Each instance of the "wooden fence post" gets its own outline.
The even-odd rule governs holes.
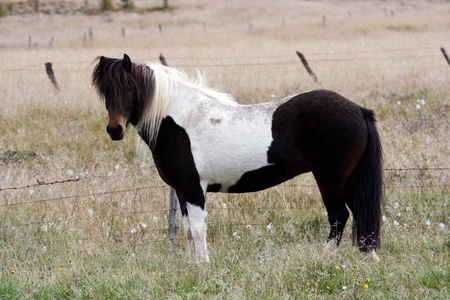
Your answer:
[[[168,233],[169,241],[170,241],[172,245],[177,245],[177,237],[179,229],[179,214],[178,212],[179,202],[175,189],[171,187],[170,190],[170,198],[169,219],[169,226]]]
[[[92,46],[93,43],[93,39],[94,39],[93,35],[93,31],[91,27],[88,29],[89,33],[89,41]]]
[[[161,36],[163,33],[162,25],[160,24],[158,24],[158,26]]]
[[[305,68],[309,74],[313,79],[315,83],[321,86],[323,86],[322,85],[313,71],[310,67],[308,63],[303,55],[303,54],[298,51],[296,51],[297,54]]]
[[[46,72],[50,80],[57,91],[60,91],[59,86],[54,75],[54,73],[52,69],[52,64],[50,62],[46,62],[48,63],[45,63]]]
[[[165,66],[168,66],[167,62],[165,58],[162,53],[161,53],[159,57],[161,64]]]
[[[444,56],[446,60],[450,67],[450,61],[446,51],[444,47],[441,47],[440,49]]]
[[[170,190],[170,197],[169,220],[169,230],[168,234],[169,240],[172,244],[173,245],[177,245],[177,237],[179,229],[179,215],[178,210],[179,206],[179,202],[175,189],[171,187]],[[167,62],[165,58],[161,52],[159,58],[161,62],[164,66],[168,66]]]
[[[48,45],[48,48],[51,48],[53,44],[54,41],[54,37],[52,36]]]

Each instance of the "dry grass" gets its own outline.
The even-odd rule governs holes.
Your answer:
[[[260,193],[241,195],[212,194],[208,196],[209,224],[208,240],[212,263],[208,271],[187,265],[183,237],[179,248],[166,248],[166,223],[168,190],[153,169],[143,168],[134,151],[134,129],[130,128],[123,142],[113,143],[105,133],[106,112],[90,85],[92,62],[99,55],[120,57],[127,52],[136,61],[155,60],[162,52],[169,62],[192,75],[197,68],[206,73],[210,85],[232,94],[242,103],[261,102],[316,88],[300,64],[295,51],[303,52],[325,88],[332,89],[377,112],[379,121],[378,126],[384,147],[386,168],[425,167],[449,167],[449,69],[439,50],[440,45],[450,49],[447,39],[450,27],[448,2],[345,2],[259,1],[195,1],[171,1],[174,11],[142,14],[120,12],[96,16],[72,15],[36,15],[14,16],[0,19],[0,70],[0,175],[0,187],[23,186],[42,181],[81,178],[79,182],[41,186],[19,190],[0,191],[0,298],[121,298],[328,298],[416,298],[419,294],[426,298],[445,298],[449,289],[449,261],[448,170],[386,171],[386,221],[383,228],[382,262],[378,265],[362,262],[356,249],[351,246],[349,229],[339,252],[330,258],[321,257],[328,226],[319,194],[310,175],[304,175],[284,185]],[[56,94],[45,73],[44,64],[50,60],[62,90]],[[95,42],[83,44],[83,36],[91,26]],[[159,1],[135,1],[140,8],[160,5]],[[46,46],[53,35],[56,39],[51,49]],[[431,186],[435,187],[395,188],[390,186]],[[28,35],[36,45],[28,49]],[[126,29],[126,39],[121,36],[122,28]],[[163,34],[159,33],[158,24],[162,24]]]

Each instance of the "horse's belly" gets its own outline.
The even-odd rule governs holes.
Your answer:
[[[230,127],[224,132],[213,134],[203,138],[201,141],[191,140],[192,151],[197,170],[201,180],[216,187],[214,191],[226,192],[240,180],[243,175],[249,172],[263,168],[271,165],[268,161],[268,151],[272,141],[272,134],[269,126],[264,126],[257,128],[252,128],[256,125],[247,125],[247,127],[241,126]]]

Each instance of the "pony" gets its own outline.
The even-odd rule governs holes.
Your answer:
[[[330,231],[324,250],[331,251],[339,246],[343,232],[351,211],[353,215],[353,239],[363,255],[379,260],[376,251],[380,246],[380,220],[383,191],[382,147],[376,127],[374,112],[362,107],[334,92],[326,90],[315,90],[288,97],[272,102],[248,105],[240,105],[229,95],[207,87],[200,72],[196,81],[190,80],[184,72],[155,63],[134,63],[125,53],[122,59],[97,57],[98,62],[93,71],[92,84],[108,110],[109,121],[106,130],[112,140],[121,140],[129,123],[135,127],[140,137],[151,150],[154,163],[162,179],[175,190],[179,200],[189,255],[196,263],[208,263],[206,220],[207,215],[205,201],[207,192],[240,193],[254,192],[274,186],[303,173],[312,172],[317,184],[327,211]]]

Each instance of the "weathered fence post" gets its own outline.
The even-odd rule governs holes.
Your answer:
[[[89,33],[89,39],[91,46],[93,43],[93,31],[91,27],[88,29]]]
[[[163,33],[162,25],[160,24],[158,24],[158,26],[161,36]]]
[[[126,28],[122,27],[122,36],[124,40],[125,38],[126,35],[125,34],[125,29]]]
[[[177,237],[179,229],[179,217],[178,210],[179,202],[175,189],[171,187],[170,190],[170,198],[169,219],[169,228],[168,233],[169,241],[170,241],[172,245],[177,245]]]
[[[168,234],[169,240],[172,244],[173,245],[177,245],[177,237],[179,229],[179,214],[178,212],[179,202],[175,189],[171,187],[170,190],[170,197],[169,220],[169,230]],[[161,52],[159,58],[161,62],[164,66],[168,66],[167,62],[165,58]]]
[[[440,49],[444,56],[446,60],[450,67],[450,61],[446,51],[444,47],[441,47]]]
[[[53,44],[54,41],[54,37],[52,36],[48,45],[48,48],[51,48]]]
[[[303,54],[298,51],[296,51],[297,54],[305,68],[309,74],[313,79],[315,83],[321,86],[323,86],[322,85],[313,71],[310,67],[308,63],[303,55]]]
[[[46,72],[50,80],[57,91],[59,91],[59,86],[54,75],[54,73],[52,69],[52,64],[50,62],[46,62],[48,63],[45,63]]]
[[[31,36],[28,36],[28,49],[31,49],[32,40]]]
[[[168,66],[167,62],[165,58],[162,53],[161,53],[159,57],[161,64],[165,65],[163,66]]]

